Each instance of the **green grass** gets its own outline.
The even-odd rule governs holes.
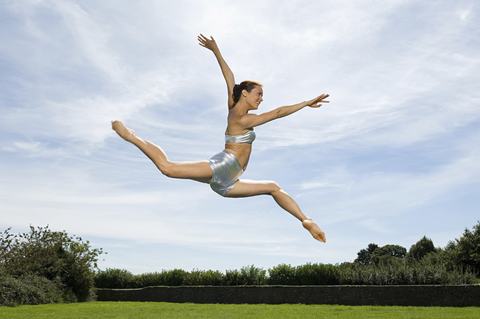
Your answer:
[[[240,305],[176,303],[152,302],[92,302],[88,303],[57,304],[11,307],[0,307],[0,318],[4,319],[11,318],[46,318],[50,319],[59,318],[172,318],[313,318],[346,318],[350,319],[363,318],[480,318],[480,308],[476,307],[455,308],[451,307],[434,307],[360,306],[312,305],[292,305],[288,304],[278,305],[268,305],[262,304],[256,305],[244,304]]]

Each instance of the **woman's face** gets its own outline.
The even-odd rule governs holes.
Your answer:
[[[263,100],[263,90],[261,86],[256,86],[255,88],[250,91],[252,92],[248,92],[244,89],[244,93],[246,93],[246,101],[249,106],[254,110],[258,109],[258,108],[260,104]]]

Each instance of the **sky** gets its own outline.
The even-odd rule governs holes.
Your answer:
[[[1,0],[0,13],[0,231],[12,227],[12,233],[27,232],[31,224],[77,235],[109,253],[100,256],[99,269],[114,268],[126,269],[135,274],[178,268],[226,271],[252,265],[266,270],[280,264],[335,263],[352,262],[368,243],[400,245],[408,249],[425,235],[441,248],[480,221],[480,31],[480,4],[474,1],[341,0],[187,1]],[[327,235],[326,245],[313,239],[298,220],[277,206],[270,196],[236,199],[224,198],[213,192],[208,185],[188,180],[170,179],[162,175],[144,154],[112,132],[110,120],[121,120],[141,137],[161,146],[172,161],[206,160],[223,149],[227,110],[226,86],[215,56],[196,41],[199,33],[214,37],[237,82],[248,79],[263,82],[264,100],[258,112],[311,99],[328,92],[331,102],[318,109],[306,108],[290,116],[257,127],[252,156],[243,178],[257,180],[274,180],[297,201],[304,213],[314,219]]]

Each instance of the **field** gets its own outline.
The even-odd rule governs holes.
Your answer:
[[[92,302],[88,303],[57,304],[11,307],[0,307],[0,318],[46,318],[51,319],[62,318],[349,318],[463,318],[480,318],[480,308],[476,307],[455,308],[451,307],[404,307],[360,306],[312,305],[292,305],[288,304],[278,305],[267,305],[263,304],[257,305],[241,304],[243,305],[174,303],[132,302]]]

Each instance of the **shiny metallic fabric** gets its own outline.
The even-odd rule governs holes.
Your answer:
[[[212,179],[210,183],[210,186],[214,191],[224,197],[234,186],[237,181],[244,171],[237,159],[234,155],[226,151],[222,151],[211,158],[212,159],[207,160],[212,170]]]

